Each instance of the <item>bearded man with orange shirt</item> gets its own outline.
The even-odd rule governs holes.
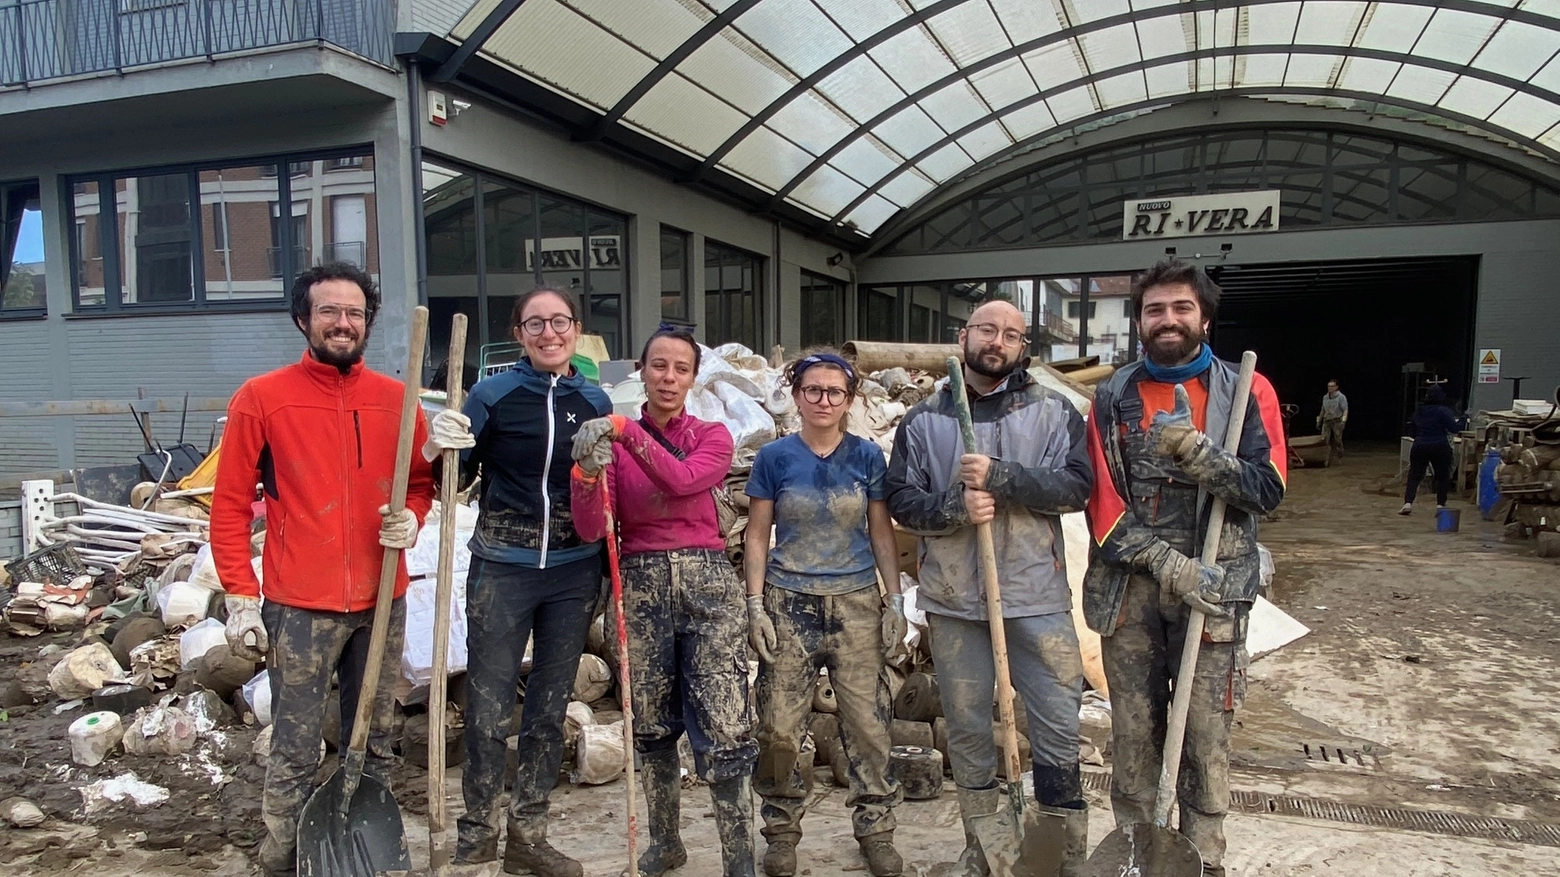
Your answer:
[[[1285,489],[1286,453],[1277,397],[1269,381],[1256,374],[1237,453],[1225,452],[1222,441],[1233,404],[1237,367],[1214,358],[1206,341],[1221,291],[1199,267],[1169,259],[1152,266],[1134,282],[1132,299],[1145,358],[1123,367],[1097,389],[1087,435],[1095,476],[1088,513],[1096,547],[1083,587],[1086,623],[1102,636],[1103,661],[1113,704],[1113,807],[1118,824],[1152,822],[1169,704],[1188,621],[1194,608],[1208,615],[1193,686],[1178,790],[1179,830],[1199,848],[1208,875],[1223,875],[1224,819],[1228,801],[1229,740],[1234,711],[1243,701],[1249,657],[1244,647],[1250,610],[1260,588],[1257,522],[1280,503]],[[1213,497],[1229,503],[1218,558],[1198,559]]]

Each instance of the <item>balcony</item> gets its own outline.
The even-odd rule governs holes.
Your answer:
[[[330,45],[386,66],[394,66],[393,41],[396,19],[396,0],[19,0],[0,0],[0,86],[29,85],[57,78],[146,67],[197,58],[212,59],[220,55],[295,45]]]
[[[267,247],[267,257],[270,276],[274,278],[280,278],[284,276],[284,267],[282,263],[283,247]],[[294,246],[291,253],[292,261],[291,269],[294,275],[310,267],[310,252],[307,246]]]

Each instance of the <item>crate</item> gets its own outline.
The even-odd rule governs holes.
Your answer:
[[[33,582],[65,586],[78,576],[89,574],[87,568],[69,542],[60,542],[35,551],[4,565],[13,582]]]

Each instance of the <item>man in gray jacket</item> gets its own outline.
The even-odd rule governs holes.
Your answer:
[[[927,611],[943,707],[948,723],[949,754],[968,844],[959,862],[966,874],[990,873],[970,824],[972,817],[996,812],[1001,805],[991,716],[995,674],[975,525],[990,522],[993,531],[1012,678],[1027,714],[1036,796],[1040,805],[1066,818],[1067,846],[1063,875],[1074,874],[1087,855],[1087,813],[1079,774],[1078,719],[1082,687],[1082,664],[1071,612],[1060,514],[1082,510],[1093,486],[1083,419],[1067,400],[1037,384],[1025,369],[1027,340],[1023,316],[1011,303],[996,301],[979,306],[959,334],[977,447],[964,453],[954,399],[947,385],[911,410],[897,430],[886,479],[889,509],[901,526],[921,536],[919,605]]]

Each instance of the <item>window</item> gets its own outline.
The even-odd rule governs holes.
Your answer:
[[[1069,318],[1076,319],[1080,316],[1081,306],[1081,301],[1074,300],[1067,302],[1067,314]],[[1089,301],[1087,311],[1087,318],[1093,319],[1096,315],[1098,301]]]
[[[155,307],[199,307],[262,302],[281,307],[293,277],[312,264],[343,260],[378,274],[372,157],[366,155],[313,157],[293,156],[252,163],[206,164],[129,174],[97,174],[69,180],[71,221],[76,231],[73,242],[73,294],[76,309],[116,311]],[[326,177],[319,167],[342,166],[346,171]]]
[[[911,304],[909,311],[909,329],[907,341],[918,343],[929,342],[932,323],[932,309],[916,304]]]
[[[756,351],[760,343],[760,329],[759,325],[762,258],[707,239],[705,250],[706,319],[705,342],[712,346],[732,342],[740,343]]]
[[[801,275],[801,289],[800,304],[801,312],[800,339],[803,347],[822,345],[838,345],[844,341],[844,289],[842,285],[827,277],[803,271]]]
[[[1126,319],[1133,319],[1135,315],[1132,308],[1132,302],[1130,298],[1122,300],[1122,316]]]
[[[860,307],[858,336],[865,340],[889,341],[898,339],[898,290],[894,287],[865,289],[859,297]]]
[[[46,306],[45,285],[45,259],[39,185],[35,182],[10,184],[0,184],[0,316],[42,313]]]
[[[662,225],[660,237],[661,279],[660,289],[661,315],[665,321],[689,322],[688,300],[689,266],[690,253],[689,236],[685,233]]]

